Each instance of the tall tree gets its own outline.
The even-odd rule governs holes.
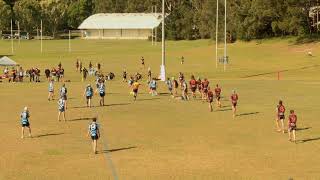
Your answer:
[[[20,23],[21,29],[23,29],[29,32],[32,32],[38,26],[39,26],[42,15],[41,12],[41,7],[38,1],[36,0],[21,0],[16,3],[15,2],[14,10],[16,18]]]
[[[10,25],[10,21],[11,19],[7,17],[11,17],[12,12],[10,6],[6,4],[2,1],[0,1],[0,31],[3,30],[9,29]]]

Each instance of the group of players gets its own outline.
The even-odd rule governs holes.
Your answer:
[[[221,108],[221,97],[222,89],[217,83],[214,89],[210,88],[210,83],[206,77],[203,81],[199,78],[196,79],[192,74],[191,79],[188,84],[183,74],[180,71],[178,81],[174,77],[167,79],[165,83],[171,96],[175,98],[188,101],[189,97],[188,90],[190,89],[192,97],[196,100],[197,92],[200,94],[201,100],[208,102],[209,111],[212,112],[213,108],[212,104],[215,99],[217,107]],[[66,123],[67,97],[67,93],[68,93],[66,85],[63,83],[62,87],[59,89],[58,110],[58,121],[60,121],[61,114]],[[88,136],[91,136],[93,149],[94,153],[97,154],[97,141],[100,136],[99,125],[96,117],[94,117],[88,128]],[[290,114],[288,120],[288,128],[289,140],[295,142],[296,140],[296,129],[297,117],[294,110],[290,110]],[[276,123],[278,131],[285,133],[284,123],[285,117],[285,108],[282,101],[279,101],[277,108],[277,118]],[[28,128],[30,137],[32,137],[31,132],[30,121],[29,123],[30,113],[27,106],[20,115],[22,128],[21,133],[21,138],[24,138],[24,132],[25,128]],[[96,89],[95,93],[100,95],[99,105],[104,107],[104,98],[106,94],[106,89],[105,80],[98,76],[96,83]],[[95,91],[89,83],[85,88],[83,96],[86,98],[86,105],[89,109],[92,107],[91,102]],[[132,93],[135,101],[137,99],[138,91],[141,84],[137,78],[131,78],[128,83],[132,89]],[[232,90],[232,93],[230,97],[230,101],[232,106],[233,118],[236,118],[237,106],[239,97],[235,90]],[[150,92],[153,95],[157,95],[156,89],[157,87],[157,78],[151,78],[151,70],[148,68],[148,80]],[[48,101],[54,100],[54,81],[52,78],[49,83],[48,92],[49,90]],[[142,56],[141,61],[143,66],[145,65],[143,57]],[[181,96],[178,95],[179,87],[180,85]]]

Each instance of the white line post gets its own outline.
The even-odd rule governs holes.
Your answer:
[[[17,23],[18,27],[18,31],[19,39],[19,43],[20,45],[21,38],[20,29],[19,20]]]
[[[42,38],[43,34],[43,30],[42,19],[41,20],[41,26],[40,24],[41,28],[40,33],[40,38],[41,50],[41,54],[43,51],[43,41],[42,43],[43,37]]]
[[[165,0],[162,0],[162,59],[161,72],[160,70],[161,74],[161,81],[165,81],[166,76],[165,67],[165,57],[166,59],[165,54]]]
[[[13,40],[13,23],[11,18],[11,53],[14,54]]]
[[[217,0],[216,13],[216,68],[218,68],[218,32],[219,24],[218,26],[219,18],[219,0]]]
[[[155,29],[155,42],[154,42],[156,46],[157,44],[157,26]],[[155,15],[157,15],[157,6],[155,6]]]
[[[71,51],[71,31],[69,29],[69,54]]]
[[[226,63],[227,57],[227,0],[225,0],[225,43],[224,47],[225,45],[224,50],[224,71],[226,71],[226,65],[227,61]]]

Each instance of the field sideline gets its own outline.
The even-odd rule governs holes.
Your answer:
[[[150,66],[155,75],[159,72],[161,59],[161,45],[151,47],[151,42],[143,41],[94,41],[72,40],[72,53],[68,53],[68,41],[62,40],[44,41],[44,53],[40,55],[40,41],[21,41],[20,45],[15,41],[15,55],[9,56],[25,68],[38,67],[42,70],[56,66],[61,61],[66,73],[69,98],[67,116],[68,122],[60,124],[57,120],[57,102],[47,102],[48,83],[41,76],[42,83],[0,83],[1,114],[0,123],[2,129],[0,133],[0,180],[23,179],[29,180],[40,179],[89,179],[116,179],[157,179],[280,179],[319,179],[320,122],[318,120],[318,111],[320,76],[320,60],[320,43],[297,45],[290,44],[290,40],[273,39],[264,41],[260,44],[239,42],[229,45],[231,62],[224,74],[221,64],[216,70],[214,43],[207,40],[191,41],[167,41],[167,69],[169,77],[178,76],[178,72],[183,71],[189,81],[191,74],[202,77],[208,77],[212,85],[218,83],[222,86],[223,108],[219,109],[214,106],[214,112],[208,113],[207,104],[197,100],[183,102],[172,99],[165,93],[157,97],[152,97],[148,94],[145,79],[137,102],[133,102],[127,84],[121,82],[121,73],[124,67],[130,74],[141,71],[139,58],[144,55],[146,67]],[[86,68],[91,60],[93,64],[100,61],[104,72],[115,72],[116,80],[107,82],[106,106],[87,109],[82,95],[86,84],[94,84],[92,77],[85,83],[80,81],[80,74],[75,72],[75,62],[77,58],[83,61]],[[290,143],[286,134],[280,134],[275,131],[275,112],[276,104],[279,99],[283,100],[288,110],[292,108],[296,110],[298,118],[297,144]],[[100,153],[96,155],[91,154],[90,140],[86,136],[87,126],[91,118],[99,114],[99,122],[102,127],[102,136],[98,149]],[[25,105],[32,111],[30,120],[34,138],[21,140],[20,135],[19,115]],[[230,109],[229,97],[232,89],[236,89],[240,96],[238,116],[233,121]],[[9,55],[11,50],[10,41],[0,41],[0,55]],[[160,92],[167,93],[165,85],[160,83]],[[179,64],[182,54],[185,58],[185,65]],[[307,57],[307,51],[312,51],[315,57]],[[280,81],[277,80],[277,71],[282,71]],[[98,106],[98,97],[94,97],[93,104]],[[55,83],[56,91],[62,83]]]

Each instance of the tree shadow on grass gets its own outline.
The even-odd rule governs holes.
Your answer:
[[[246,116],[259,114],[261,112],[252,112],[250,113],[244,113],[236,115],[237,116]]]
[[[43,134],[35,136],[34,137],[34,138],[38,138],[50,136],[56,136],[66,134],[64,133],[45,133],[47,134]]]
[[[72,121],[70,122],[75,121],[88,121],[94,119],[92,118],[79,118],[75,119],[67,120],[68,121]]]
[[[127,150],[132,149],[138,148],[135,146],[129,146],[131,147],[119,148],[115,149],[105,150],[101,151],[101,153],[110,153],[114,152]]]

